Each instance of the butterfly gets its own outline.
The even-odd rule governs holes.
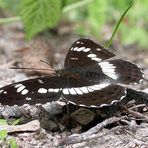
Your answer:
[[[110,51],[92,40],[85,38],[80,38],[72,44],[65,59],[64,68],[60,70],[56,70],[55,75],[51,76],[45,76],[18,82],[0,88],[0,104],[13,106],[11,105],[35,104],[39,103],[44,104],[48,102],[57,101],[60,97],[64,98],[68,102],[79,106],[92,107],[98,108],[103,106],[107,106],[119,101],[123,99],[126,95],[126,88],[119,84],[124,84],[137,83],[141,82],[143,78],[143,74],[139,67],[134,64],[130,62],[120,59],[114,59],[115,54]]]

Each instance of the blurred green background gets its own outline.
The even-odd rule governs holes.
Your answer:
[[[30,39],[37,35],[37,34],[50,29],[55,29],[58,33],[67,25],[70,29],[66,32],[76,34],[84,36],[92,36],[100,40],[105,40],[105,41],[109,40],[114,29],[116,25],[124,11],[128,8],[131,3],[131,0],[0,0],[0,25],[3,25],[18,21],[20,21],[23,23],[25,32],[27,38]],[[147,48],[148,42],[148,0],[137,0],[133,1],[134,5],[132,7],[128,12],[122,21],[119,30],[113,39],[124,45],[136,44],[141,47]]]

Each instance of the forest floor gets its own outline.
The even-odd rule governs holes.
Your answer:
[[[27,79],[36,77],[40,75],[46,75],[49,73],[46,71],[35,71],[13,70],[8,68],[12,66],[26,67],[41,68],[48,68],[48,65],[40,62],[41,59],[47,62],[53,67],[59,69],[63,67],[64,60],[69,48],[73,42],[79,38],[78,36],[74,35],[67,34],[67,35],[50,36],[49,39],[46,38],[47,41],[41,37],[36,38],[32,41],[26,41],[24,35],[22,31],[22,25],[18,23],[10,25],[0,26],[0,87],[15,82],[21,81]],[[133,148],[136,147],[140,147],[144,148],[148,147],[148,110],[145,114],[141,114],[145,117],[144,122],[141,121],[138,125],[134,118],[131,117],[131,120],[126,120],[126,117],[116,119],[112,118],[106,121],[107,123],[100,124],[99,127],[101,127],[97,133],[93,133],[87,140],[87,133],[78,138],[84,138],[82,141],[70,142],[63,146],[58,146],[60,140],[72,134],[79,133],[83,132],[79,129],[62,131],[51,132],[41,128],[37,121],[35,121],[33,126],[39,126],[35,131],[30,132],[26,131],[20,132],[15,132],[9,135],[15,137],[17,142],[20,147],[28,148],[37,147],[47,147],[52,148],[56,147],[75,148],[85,147],[87,148],[91,147],[92,148],[99,147],[103,148],[112,147],[116,148],[123,147],[129,147]],[[140,90],[148,94],[148,49],[140,49],[135,45],[123,47],[118,44],[114,44],[110,49],[120,58],[136,63],[144,72],[145,80],[140,84],[129,86],[128,87]],[[115,125],[111,128],[105,128],[105,125],[110,125],[111,123]],[[117,124],[120,120],[125,123],[121,125]],[[79,135],[75,135],[74,138]]]

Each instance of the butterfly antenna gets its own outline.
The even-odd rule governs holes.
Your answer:
[[[53,67],[47,62],[43,60],[40,60],[41,62],[46,64],[48,65],[53,69],[55,70],[53,71],[57,71],[57,69]]]
[[[36,68],[32,68],[20,67],[22,68],[18,67],[8,67],[11,69],[21,69],[34,70],[45,70],[43,71],[47,70],[49,71],[53,71],[55,70],[49,69],[42,69]]]

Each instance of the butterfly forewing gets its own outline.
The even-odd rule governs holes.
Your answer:
[[[64,86],[63,85],[65,84],[66,80],[60,77],[41,77],[39,78],[32,79],[24,81],[23,81],[2,87],[0,90],[0,103],[3,105],[16,105],[31,104],[43,103],[42,104],[49,102],[58,100],[61,94],[61,91]]]
[[[90,66],[97,63],[97,62],[101,62],[103,60],[108,59],[115,56],[114,54],[100,45],[96,44],[96,43],[89,39],[84,38],[80,38],[82,39],[77,40],[71,47],[66,57],[65,62],[65,68],[70,68],[81,67]]]

